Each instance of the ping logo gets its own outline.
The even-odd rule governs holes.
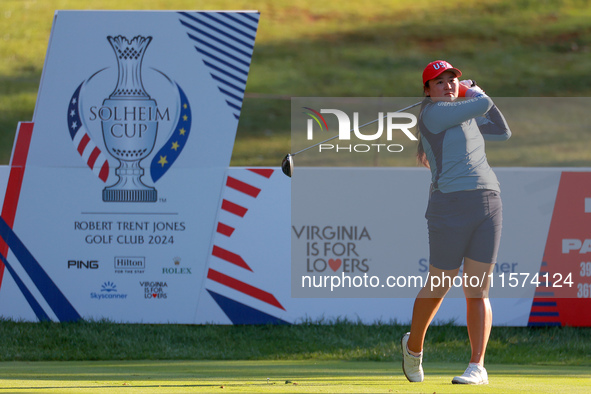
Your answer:
[[[85,268],[86,269],[98,269],[99,265],[98,260],[68,260],[67,265],[68,269],[72,268],[81,269]]]

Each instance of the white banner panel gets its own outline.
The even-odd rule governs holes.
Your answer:
[[[201,316],[199,322],[227,323],[300,322],[305,320],[322,321],[343,318],[366,323],[395,321],[406,323],[410,321],[416,288],[408,288],[408,296],[382,295],[376,298],[353,292],[346,297],[336,297],[324,289],[298,289],[302,275],[308,275],[308,243],[308,238],[323,236],[323,232],[331,239],[346,237],[345,243],[352,243],[349,249],[355,258],[368,260],[369,274],[382,256],[386,256],[389,274],[407,273],[413,275],[425,275],[428,263],[428,245],[425,213],[428,190],[424,187],[430,178],[424,169],[348,169],[298,168],[291,181],[276,171],[266,180],[249,170],[229,169],[227,178],[240,180],[256,187],[250,196],[246,185],[225,188],[216,233],[209,268],[225,275],[214,274],[205,281],[206,293],[212,297],[200,296],[200,309],[207,305],[207,313]],[[569,319],[566,304],[588,308],[589,298],[540,300],[540,294],[548,291],[542,286],[520,285],[510,289],[509,280],[511,275],[522,280],[520,273],[531,272],[543,274],[545,265],[544,256],[560,181],[565,173],[580,177],[589,177],[589,170],[513,168],[496,168],[501,183],[504,208],[504,227],[499,260],[494,273],[497,287],[493,289],[491,301],[494,312],[493,324],[514,326],[537,325],[589,325],[583,320]],[[447,297],[437,315],[436,321],[465,324],[465,301],[459,287]],[[319,258],[326,257],[327,264],[319,274],[354,274],[353,265],[345,266],[344,256],[332,256],[333,260],[341,259],[341,266],[331,267],[323,248],[319,248]],[[579,274],[579,270],[572,270],[574,280],[573,289],[585,281]],[[291,248],[284,228],[291,214]],[[345,226],[347,234],[338,233],[337,226]],[[424,193],[413,194],[411,185]],[[292,186],[291,211],[288,190]],[[292,260],[291,272],[285,263]],[[361,236],[364,228],[370,236]],[[220,315],[216,305],[225,313]]]
[[[413,299],[421,286],[401,279],[418,276],[425,277],[428,267],[428,244],[425,213],[428,197],[429,172],[423,169],[363,169],[341,168],[337,169],[299,168],[292,180],[292,294],[296,297],[349,297],[346,303],[341,303],[343,309],[329,308],[334,318],[344,314],[353,319],[364,314],[363,320],[396,320],[406,322],[410,321]],[[528,171],[526,179],[521,169],[501,169],[499,173],[503,187],[505,214],[503,238],[496,275],[506,272],[537,271],[540,265],[552,209],[539,211],[540,207],[552,207],[560,172]],[[529,302],[501,299],[492,292],[493,304],[517,304],[514,308],[499,308],[510,313],[495,314],[495,324],[527,324],[533,293],[532,289],[523,295]],[[359,286],[332,288],[330,278],[327,286],[316,287],[302,286],[302,277],[364,276],[379,278],[380,283],[376,288],[358,281]],[[446,321],[465,322],[465,311],[457,306],[464,304],[462,288],[455,288],[450,292],[437,318]],[[312,302],[307,312],[311,317],[327,316],[324,303]],[[544,181],[544,186],[538,189],[535,200],[524,198],[529,185]],[[367,261],[359,272],[355,272],[355,264],[345,265],[346,259]],[[530,217],[528,237],[523,237],[523,216]],[[404,287],[389,287],[385,282],[388,277],[397,277],[391,282]],[[384,297],[364,301],[358,297]],[[354,313],[349,312],[356,305],[360,305]],[[369,235],[365,237],[359,236],[363,230]],[[522,316],[518,323],[514,316]]]

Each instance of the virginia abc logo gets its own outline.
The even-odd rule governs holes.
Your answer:
[[[331,114],[335,116],[338,122],[338,137],[339,141],[344,142],[351,141],[352,137],[352,133],[358,140],[367,141],[376,141],[381,138],[385,131],[387,141],[393,141],[396,130],[401,131],[410,141],[417,141],[417,139],[409,129],[416,126],[417,122],[417,118],[414,114],[401,112],[379,112],[375,120],[363,125],[359,125],[359,112],[353,112],[353,123],[347,113],[338,109],[321,109],[317,111],[309,107],[302,107],[307,111],[302,113],[310,117],[307,120],[306,136],[307,140],[312,140],[314,135],[314,127],[328,131],[328,124],[323,114]],[[374,150],[378,152],[384,151],[391,152],[402,152],[403,146],[399,144],[369,143],[355,144],[330,144],[325,142],[318,145],[319,152],[327,151],[340,152],[358,152],[362,153]],[[360,129],[367,125],[377,123],[377,131],[373,132],[362,133]]]
[[[143,64],[144,56],[152,40],[150,36],[135,36],[131,40],[120,35],[106,37],[105,44],[110,44],[115,56],[111,59],[105,59],[105,66],[97,70],[80,84],[74,92],[68,105],[67,124],[74,146],[88,167],[107,186],[103,189],[102,198],[104,202],[156,202],[158,197],[154,184],[165,174],[179,156],[186,144],[191,130],[191,106],[181,87],[163,72]],[[143,161],[153,155],[148,168]],[[145,173],[149,169],[149,178]]]

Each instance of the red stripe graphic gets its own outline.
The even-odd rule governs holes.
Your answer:
[[[212,253],[213,256],[220,258],[228,262],[236,265],[247,270],[252,271],[252,269],[248,265],[242,258],[242,257],[236,254],[224,249],[214,245]]]
[[[228,176],[227,179],[226,186],[232,188],[255,198],[257,197],[261,190],[261,189],[255,187],[230,176]]]
[[[11,167],[3,206],[1,216],[11,228],[13,227],[21,189],[33,130],[34,123],[30,122],[20,122],[13,154],[11,161]],[[0,237],[0,253],[6,257],[8,252],[8,246]],[[5,266],[0,261],[0,285],[1,287]]]
[[[80,155],[82,155],[86,147],[90,140],[90,136],[89,138],[88,134],[84,134],[79,144],[77,149]]]
[[[239,216],[244,217],[248,210],[248,209],[237,204],[231,202],[227,200],[223,199],[222,204],[222,209]]]
[[[279,308],[285,311],[285,309],[272,294],[231,277],[209,268],[207,278],[236,290],[252,297]]]
[[[108,178],[109,174],[109,166],[108,161],[105,161],[101,169],[99,174],[99,178],[104,182],[106,182]]]
[[[542,273],[548,273],[549,287],[539,286],[536,291],[529,319],[529,323],[560,322],[562,326],[591,326],[591,316],[588,312],[591,308],[591,298],[580,298],[580,286],[589,282],[580,275],[580,265],[582,261],[588,261],[590,252],[585,247],[586,240],[590,239],[591,219],[591,214],[585,211],[585,200],[591,197],[591,172],[565,172],[561,175],[553,212],[544,252],[544,256],[539,278],[540,282],[545,282],[546,278]],[[541,313],[534,308],[543,303],[555,303],[555,307],[543,310],[551,313]],[[572,285],[566,281],[573,281]]]
[[[528,322],[529,323],[560,323],[561,321],[560,317],[558,316],[530,316]]]
[[[264,177],[269,178],[270,178],[274,171],[273,169],[265,169],[249,168],[248,170]]]
[[[532,312],[544,312],[548,313],[553,312],[551,313],[557,312],[556,310],[556,306],[537,306],[533,305],[531,309]]]
[[[97,147],[95,147],[92,152],[87,162],[88,166],[92,169],[94,168],[95,163],[101,152],[100,151]]]
[[[231,236],[235,229],[235,228],[232,227],[227,225],[220,222],[218,222],[217,228],[217,232],[221,234],[225,235],[229,237]]]

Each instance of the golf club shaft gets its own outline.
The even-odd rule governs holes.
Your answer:
[[[291,154],[291,156],[294,156],[298,154],[306,151],[322,144],[330,141],[334,139],[338,138],[339,135],[335,135],[335,136],[310,146],[299,151]],[[416,103],[396,111],[395,112],[395,113],[404,111],[410,109],[419,105],[423,102],[421,101]],[[384,119],[389,115],[386,115],[382,118],[378,118],[374,120],[364,124],[358,127],[357,129],[364,127],[379,121],[380,119]],[[354,131],[354,128],[349,131]]]

